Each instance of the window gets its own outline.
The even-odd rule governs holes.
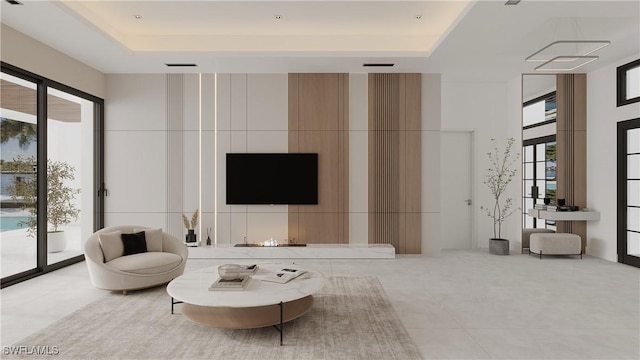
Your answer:
[[[618,123],[618,238],[618,262],[640,267],[640,118]]]
[[[522,155],[523,171],[523,196],[522,200],[523,218],[523,228],[547,228],[555,230],[555,221],[538,219],[527,215],[528,209],[532,209],[535,205],[544,203],[544,199],[548,198],[551,204],[555,204],[556,196],[556,92],[554,91],[525,102],[522,107],[523,143]]]
[[[548,136],[542,138],[532,139],[524,141],[523,148],[523,228],[547,228],[555,230],[555,221],[549,220],[544,221],[527,215],[527,210],[533,208],[537,204],[543,204],[545,197],[549,199],[551,204],[556,204],[556,145],[555,136]]]
[[[630,63],[621,66],[617,68],[617,105],[618,107],[640,101],[640,58]]]
[[[556,93],[552,92],[529,101],[523,104],[523,130],[556,122]]]

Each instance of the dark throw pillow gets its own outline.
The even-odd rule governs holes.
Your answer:
[[[144,231],[136,233],[130,234],[121,234],[122,241],[124,246],[124,250],[123,254],[124,256],[138,253],[142,253],[147,252],[146,240]]]

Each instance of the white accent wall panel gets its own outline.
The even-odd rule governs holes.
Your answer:
[[[105,226],[132,224],[166,227],[167,200],[166,196],[167,150],[166,115],[166,75],[132,75],[108,75],[106,81],[105,122],[105,183],[109,192],[105,200]]]
[[[279,153],[288,151],[288,74],[218,74],[217,92],[217,134],[216,139],[217,163],[217,187],[216,192],[218,213],[217,218],[218,227],[216,233],[217,242],[221,244],[232,243],[250,242],[264,241],[271,238],[281,241],[287,238],[288,224],[288,207],[284,205],[226,205],[226,153],[263,152]]]
[[[105,131],[111,131],[142,130],[147,131],[158,130],[162,131],[166,130],[166,75],[158,74],[159,75],[115,74],[107,76],[107,97],[105,101]]]
[[[288,131],[288,96],[282,96],[288,94],[287,74],[252,74],[247,76],[247,104],[251,105],[247,107],[247,125],[249,130],[284,131]],[[288,143],[288,138],[285,137],[285,143]]]
[[[369,239],[368,232],[368,117],[368,74],[349,74],[349,214],[349,242],[353,244],[367,244]]]
[[[441,249],[440,214],[440,132],[442,113],[441,78],[440,74],[422,74],[422,169],[422,245],[422,254],[437,255]]]

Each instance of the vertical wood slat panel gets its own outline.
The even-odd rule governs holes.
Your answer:
[[[577,206],[581,208],[586,206],[587,201],[586,194],[586,74],[563,74],[557,76],[557,197],[565,199],[567,204]],[[560,221],[557,225],[558,232],[572,233],[580,235],[582,239],[582,250],[585,251],[587,234],[585,222]]]
[[[407,118],[406,107],[405,105],[407,101],[407,74],[399,74],[399,110],[398,133],[401,140],[398,147],[399,155],[399,168],[404,170],[398,172],[399,176],[398,180],[399,182],[398,190],[399,210],[402,214],[399,224],[399,241],[401,248],[407,251],[408,247],[407,237],[406,218],[403,214],[407,211],[406,204],[406,185],[407,179],[406,146],[406,132],[407,126],[406,122]]]
[[[348,98],[348,74],[289,74],[289,151],[318,153],[319,166],[318,205],[289,206],[289,238],[296,237],[296,241],[310,243],[348,243]]]
[[[181,218],[183,203],[183,159],[184,155],[183,138],[184,108],[184,75],[180,74],[168,74],[166,79],[167,81],[167,92],[166,96],[167,100],[167,168],[167,232],[181,239],[183,236],[183,226]]]
[[[340,163],[340,172],[338,176],[338,182],[341,190],[339,196],[339,221],[340,225],[339,232],[339,243],[349,243],[349,151],[349,74],[339,74],[339,95],[338,99],[339,103],[339,120],[338,139],[340,146],[338,155]]]
[[[368,191],[367,197],[368,209],[367,219],[368,233],[368,243],[376,243],[377,226],[378,222],[374,210],[375,206],[376,182],[376,168],[375,163],[377,156],[375,145],[379,143],[378,141],[375,121],[377,112],[377,103],[375,100],[375,95],[376,83],[375,74],[369,73],[367,81],[367,126],[368,130],[367,135],[368,145],[367,143],[368,153],[367,161],[368,163],[367,185]]]
[[[398,253],[421,253],[421,191],[420,169],[421,135],[421,96],[420,89],[421,85],[420,74],[369,74],[369,192],[369,243],[392,244]]]

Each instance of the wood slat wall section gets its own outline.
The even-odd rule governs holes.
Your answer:
[[[166,138],[167,142],[167,195],[167,211],[166,216],[167,232],[181,239],[183,237],[184,231],[181,216],[183,208],[183,200],[184,146],[184,74],[168,74],[166,78],[166,97],[167,101],[166,108],[167,115],[166,122],[167,134]]]
[[[557,198],[566,200],[566,204],[578,206],[582,209],[587,206],[586,178],[586,78],[586,74],[559,74],[557,78]],[[559,221],[557,225],[557,232],[579,234],[582,239],[582,251],[585,252],[587,234],[585,221]]]
[[[382,244],[393,244],[397,253],[416,254],[421,253],[422,234],[421,190],[421,74],[369,74],[368,86],[369,142],[369,243]]]
[[[289,239],[301,243],[349,243],[349,206],[348,202],[349,148],[349,108],[348,97],[349,91],[348,74],[289,74],[289,152],[301,152],[318,153],[318,205],[289,205]]]

